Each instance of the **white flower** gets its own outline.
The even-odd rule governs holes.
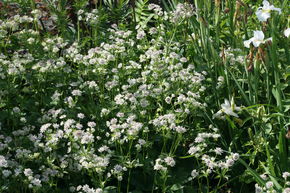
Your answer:
[[[258,184],[255,184],[255,193],[261,193],[263,190]]]
[[[123,167],[120,165],[118,164],[114,166],[114,171],[115,173],[119,173],[123,171]]]
[[[86,144],[94,142],[94,136],[92,134],[86,133],[82,136],[81,143],[82,144]]]
[[[33,171],[29,168],[24,170],[24,175],[28,177],[28,176],[32,176],[33,175]]]
[[[173,167],[175,166],[175,160],[171,157],[166,157],[164,160],[167,165]]]
[[[164,162],[162,159],[158,158],[159,159],[156,159],[154,167],[154,170],[160,171],[158,170],[165,171],[168,169],[161,164]]]
[[[18,107],[14,107],[13,110],[14,113],[20,113],[20,108]]]
[[[40,180],[36,178],[34,178],[31,182],[32,184],[39,187],[43,185],[41,185],[41,180]]]
[[[260,176],[263,180],[267,180],[268,178],[269,177],[265,174],[261,174]]]
[[[12,173],[10,170],[6,170],[6,169],[2,171],[3,176],[5,177],[9,177]]]
[[[282,175],[282,176],[286,181],[289,176],[290,178],[290,173],[288,172],[284,172]]]
[[[231,102],[231,104],[226,98],[225,101],[221,106],[222,109],[218,111],[218,112],[213,115],[213,118],[222,118],[222,114],[225,114],[239,118],[238,117],[238,115],[233,111],[240,111],[241,109],[241,108],[236,106],[234,103],[233,98]]]
[[[288,38],[290,34],[290,28],[288,28],[284,31],[284,35]]]
[[[77,116],[78,118],[82,119],[86,116],[82,113],[78,113]]]
[[[94,122],[88,122],[87,125],[91,128],[92,128],[96,127],[96,123]]]
[[[226,161],[225,165],[226,163],[226,168],[228,168],[234,165],[234,163],[235,163],[233,159],[230,159],[226,160]]]
[[[192,170],[191,174],[192,178],[195,178],[200,174],[196,171],[198,170]]]
[[[197,147],[193,146],[191,147],[190,148],[188,152],[190,155],[193,155],[201,150],[201,149],[198,145]]]
[[[40,133],[43,133],[52,125],[49,123],[42,125],[40,129]]]
[[[234,153],[233,156],[234,161],[237,161],[239,158],[240,157],[238,153]]]
[[[274,185],[272,181],[268,181],[266,184],[266,188],[269,189],[273,187]]]
[[[123,179],[123,177],[122,176],[118,176],[117,179],[118,181],[122,181]]]
[[[28,39],[27,40],[28,44],[31,44],[35,42],[35,39],[34,38],[30,38]]]
[[[221,155],[223,152],[223,150],[221,148],[217,147],[214,151],[217,155]]]
[[[186,129],[185,128],[181,126],[177,126],[175,129],[177,133],[185,133],[186,131]]]
[[[137,36],[136,36],[138,40],[139,38],[139,40],[144,38],[146,35],[145,31],[141,29],[140,28],[137,32]]]
[[[272,5],[270,5],[270,3],[266,0],[264,0],[263,3],[263,7],[259,7],[257,11],[256,12],[257,18],[258,16],[259,21],[267,21],[268,18],[270,18],[271,11],[278,11],[280,15],[281,14],[281,10],[280,8],[276,8]]]
[[[81,96],[82,95],[82,91],[78,90],[73,90],[72,93],[73,96]]]
[[[253,37],[248,40],[244,41],[244,46],[248,48],[250,48],[250,45],[252,42],[255,47],[259,47],[259,45],[264,43],[268,41],[272,41],[272,38],[267,38],[269,39],[264,40],[265,37],[263,32],[261,31],[254,31],[254,37]]]
[[[8,167],[8,163],[4,156],[0,155],[0,168],[3,167]]]

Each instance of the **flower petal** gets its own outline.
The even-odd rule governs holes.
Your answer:
[[[266,42],[271,41],[272,43],[272,37],[268,38],[264,41]]]
[[[254,42],[253,40],[253,44],[255,47],[259,47],[260,44],[264,42],[263,41],[255,40]]]
[[[271,10],[278,11],[279,15],[280,14],[282,13],[280,8],[275,8],[275,7]]]
[[[252,43],[252,38],[243,42],[245,47],[248,48],[250,48],[250,44]]]
[[[243,110],[241,109],[243,108],[235,106],[234,110],[239,111]]]
[[[284,31],[284,35],[288,38],[290,34],[290,28],[288,28]]]
[[[256,14],[259,21],[263,22],[267,21],[268,18],[270,18],[270,13],[268,12],[263,12],[262,10],[258,10],[257,12],[256,10]]]
[[[225,111],[226,114],[233,116],[238,118],[238,115],[234,112],[231,110]]]
[[[222,114],[222,111],[220,109],[218,112],[213,115],[213,119],[218,118],[220,118]]]
[[[230,100],[225,99],[224,105],[227,107],[230,107],[231,105],[229,101]]]
[[[264,33],[261,31],[254,31],[254,38],[257,40],[263,41],[264,39]]]
[[[263,6],[265,7],[269,7],[270,5],[270,3],[266,0],[263,1]]]

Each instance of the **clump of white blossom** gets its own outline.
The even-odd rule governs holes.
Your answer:
[[[283,180],[281,181],[283,182],[282,186],[279,184],[282,188],[282,190],[278,190],[278,188],[275,183],[275,182],[271,180],[270,176],[267,174],[263,174],[259,176],[265,181],[265,184],[263,185],[255,184],[255,192],[258,193],[265,193],[263,192],[272,193],[278,193],[276,192],[289,193],[290,191],[290,173],[286,171],[287,172],[283,172],[282,175]]]
[[[191,17],[195,14],[193,5],[188,3],[178,3],[175,10],[172,13],[171,20],[173,23],[177,23],[183,20]]]

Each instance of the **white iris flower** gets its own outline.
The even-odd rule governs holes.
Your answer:
[[[221,103],[221,108],[218,112],[213,115],[213,118],[217,118],[224,119],[224,114],[231,116],[237,117],[238,118],[237,112],[236,114],[234,111],[241,111],[241,108],[237,106],[234,103],[234,102],[233,98],[231,102],[228,101],[230,100],[225,99],[224,103],[222,105]]]
[[[253,37],[248,40],[244,41],[244,46],[248,48],[250,48],[250,45],[252,42],[255,47],[259,47],[259,45],[264,43],[268,41],[272,41],[272,38],[267,38],[269,39],[264,40],[265,37],[263,32],[261,31],[254,31],[254,37]]]
[[[261,22],[267,21],[268,18],[270,18],[271,11],[278,11],[280,15],[281,14],[281,10],[280,8],[276,8],[272,5],[270,5],[270,3],[266,0],[264,0],[263,3],[263,7],[259,7],[257,11],[256,12],[257,18],[258,16],[259,21],[263,21]]]

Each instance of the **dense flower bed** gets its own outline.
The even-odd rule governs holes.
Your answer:
[[[275,6],[267,1],[246,4],[242,1],[196,1],[192,4],[171,0],[161,6],[144,0],[134,1],[133,5],[128,1],[77,1],[56,0],[11,3],[3,1],[0,7],[0,147],[0,192],[136,192],[290,192],[289,143],[289,99],[289,56],[289,4],[285,1],[275,2]]]

